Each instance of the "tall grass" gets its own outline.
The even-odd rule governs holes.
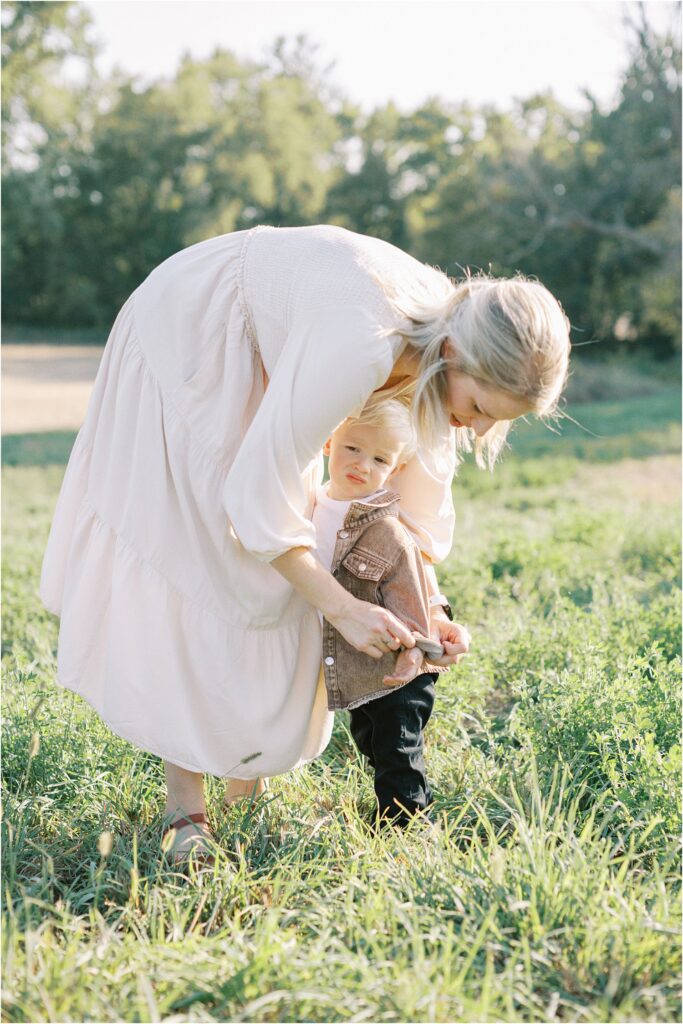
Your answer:
[[[680,1019],[679,837],[680,833],[679,538],[673,398],[666,394],[639,408],[635,431],[632,405],[584,407],[597,438],[549,438],[542,427],[520,427],[516,436],[525,459],[510,455],[492,477],[465,467],[455,485],[460,518],[454,551],[441,572],[443,588],[475,636],[472,655],[440,682],[427,751],[438,827],[372,834],[363,823],[372,806],[372,784],[340,714],[325,756],[301,772],[279,778],[256,809],[220,810],[220,783],[210,779],[211,809],[222,853],[212,873],[184,878],[164,863],[158,847],[164,776],[159,761],[113,736],[78,698],[54,686],[56,626],[35,595],[41,555],[63,467],[34,440],[29,460],[5,468],[4,670],[5,678],[3,893],[5,899],[3,1019],[10,1021],[672,1021]]]

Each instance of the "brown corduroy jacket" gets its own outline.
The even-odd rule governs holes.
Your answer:
[[[359,599],[386,607],[417,636],[429,639],[429,603],[427,582],[421,554],[416,543],[398,519],[399,495],[389,490],[371,499],[354,501],[346,514],[342,528],[338,531],[331,568],[332,573],[341,585]],[[392,651],[378,660],[353,648],[328,621],[323,619],[323,666],[330,710],[351,709],[388,693],[393,688],[383,683],[383,677],[393,673],[398,654]],[[424,660],[412,678],[422,673],[447,671]]]

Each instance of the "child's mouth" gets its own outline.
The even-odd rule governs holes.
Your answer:
[[[347,479],[354,483],[359,484],[363,484],[365,481],[361,478],[357,477],[352,474],[347,474]]]

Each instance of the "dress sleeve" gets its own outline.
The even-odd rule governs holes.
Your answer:
[[[309,497],[308,483],[320,458],[321,450],[328,437],[348,415],[358,413],[371,393],[389,377],[393,363],[392,344],[366,310],[358,307],[327,308],[292,325],[262,401],[246,433],[224,483],[223,504],[235,534],[243,547],[259,560],[268,562],[294,547],[314,547],[315,529],[306,515]]]
[[[450,430],[434,449],[426,449],[423,445],[399,473],[392,477],[391,486],[401,497],[399,517],[404,526],[409,530],[421,551],[431,562],[438,563],[447,557],[452,545],[455,520],[455,513],[452,496],[452,482],[456,467],[454,431]]]

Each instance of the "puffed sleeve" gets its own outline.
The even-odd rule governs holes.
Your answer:
[[[455,522],[455,513],[452,496],[452,482],[456,467],[455,448],[455,432],[451,429],[432,450],[421,446],[401,471],[391,478],[391,488],[401,495],[399,516],[402,522],[412,535],[421,551],[430,561],[437,563],[446,558],[451,549]]]
[[[234,531],[242,546],[259,560],[268,562],[296,546],[314,547],[315,529],[306,515],[308,500],[307,482],[328,437],[348,415],[358,413],[371,393],[389,377],[393,363],[392,344],[366,310],[358,307],[327,308],[293,323],[269,382],[267,391],[248,429],[225,480],[222,502]]]

